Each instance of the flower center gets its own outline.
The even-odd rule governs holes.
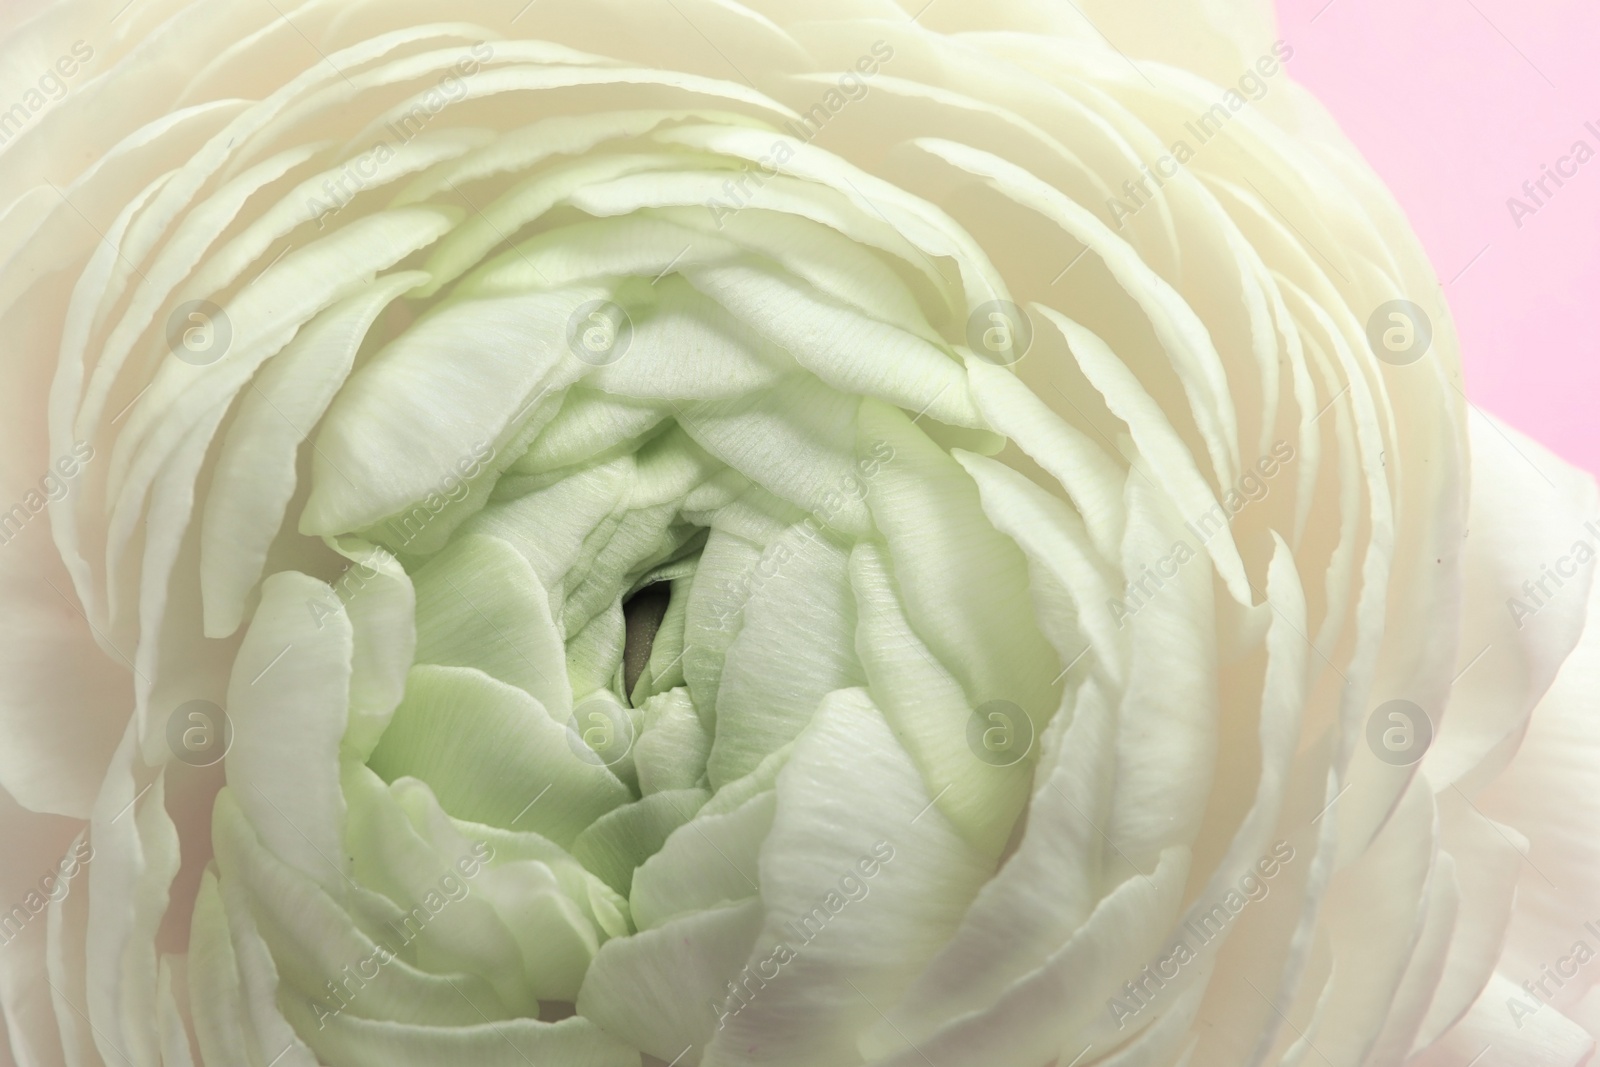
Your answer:
[[[631,697],[649,661],[654,642],[671,602],[671,585],[664,582],[656,582],[641,588],[624,602],[625,638],[623,662],[624,670],[625,694]]]

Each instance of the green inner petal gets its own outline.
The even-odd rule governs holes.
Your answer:
[[[420,665],[410,672],[405,696],[368,764],[388,782],[403,776],[417,777],[432,786],[445,810],[457,817],[500,827],[534,830],[568,847],[595,819],[630,800],[629,791],[608,768],[582,758],[568,742],[569,732],[536,699],[473,668]],[[536,802],[546,788],[555,794],[550,804]]]
[[[218,883],[208,883],[195,931],[210,968],[243,968],[250,935],[282,962],[283,1017],[319,1032],[310,1049],[340,1062],[373,1063],[374,1049],[480,1055],[481,1023],[506,1027],[507,1041],[611,1063],[621,1040],[663,1061],[773,1028],[830,1060],[847,1061],[870,1010],[837,977],[852,967],[885,1002],[909,986],[1019,834],[1042,753],[1052,767],[1066,727],[1052,724],[1086,677],[1123,671],[1128,654],[1093,600],[1118,577],[1101,550],[1124,533],[1119,467],[1085,461],[1067,495],[1100,507],[1090,518],[1006,468],[1009,370],[973,362],[962,321],[970,307],[1006,295],[974,241],[938,209],[811,147],[731,214],[703,211],[775,132],[705,109],[619,111],[587,128],[552,117],[498,138],[447,129],[390,210],[437,218],[444,232],[353,309],[392,308],[328,359],[338,385],[305,399],[306,428],[279,443],[270,506],[288,490],[282,450],[304,438],[297,530],[360,567],[327,598],[350,662],[348,730],[304,779],[341,785],[343,809],[317,794],[321,822],[342,817],[342,865],[322,872],[243,795],[218,802]],[[720,1019],[734,974],[767,961],[787,922],[810,915],[871,852],[889,873],[791,973],[793,1011],[776,994],[734,1023]],[[366,950],[442,892],[448,903],[402,946],[372,1005],[321,1019],[314,979],[340,955]],[[656,78],[553,52],[551,70],[501,70],[504,93],[536,83],[609,86]],[[463,975],[477,1021],[452,1006],[407,1016],[408,1004]],[[1068,433],[1031,407],[1013,420],[1034,448]],[[275,614],[258,612],[244,659],[264,659]],[[219,496],[219,531],[253,514],[237,493]],[[262,380],[271,387],[320,336],[314,327]],[[219,626],[231,620],[246,587],[217,584]],[[1089,634],[1106,662],[1064,672]],[[224,1015],[247,995],[223,980],[213,998]],[[1016,751],[991,749],[997,705]],[[242,769],[271,751],[252,727]],[[240,932],[244,908],[262,932]]]

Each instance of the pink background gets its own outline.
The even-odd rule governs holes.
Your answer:
[[[1391,189],[1412,220],[1445,288],[1459,329],[1468,397],[1474,402],[1590,472],[1600,472],[1600,435],[1594,415],[1600,396],[1600,355],[1595,328],[1600,298],[1600,136],[1584,127],[1590,121],[1600,131],[1600,4],[1587,0],[1277,0],[1281,36],[1296,48],[1290,72],[1317,94]],[[1518,227],[1506,203],[1534,179],[1583,139],[1597,154],[1550,197]]]

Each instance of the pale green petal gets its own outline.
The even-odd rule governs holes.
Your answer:
[[[658,171],[681,165],[685,160],[666,155],[631,155],[625,154],[583,159],[550,169],[522,182],[466,222],[433,252],[425,267],[435,280],[421,295],[429,296],[482,260],[484,255],[502,242],[505,236],[544,214],[582,187],[626,174]]]
[[[855,604],[850,588],[846,554],[812,521],[781,535],[765,558],[746,576],[752,594],[744,607],[740,630],[728,647],[716,700],[716,732],[708,772],[715,789],[752,771],[765,757],[793,740],[809,722],[822,698],[833,690],[858,685],[865,681],[855,649]]]
[[[859,496],[848,495],[857,478],[854,455],[858,398],[837,391],[811,377],[796,374],[771,389],[733,400],[692,402],[682,405],[682,427],[701,447],[775,495],[803,511],[823,516],[827,525],[857,536],[866,533],[867,514]]]
[[[313,220],[324,233],[328,220],[343,201],[334,183],[349,181],[352,165],[346,162],[298,183],[195,268],[193,276],[186,282],[185,291],[190,299],[222,292],[262,259],[273,244]],[[376,167],[367,184],[379,185],[467,151],[473,142],[483,140],[484,131],[455,131],[433,136],[422,136],[403,146],[380,167]],[[357,217],[350,224],[360,225]]]
[[[540,583],[551,595],[550,613],[569,640],[577,631],[565,623],[564,598],[567,576],[588,548],[591,535],[604,523],[619,521],[624,509],[619,506],[634,476],[635,459],[625,454],[515,498],[492,504],[477,516],[461,532],[462,536],[475,532],[490,533],[510,544],[531,564]]]
[[[682,667],[687,685],[703,723],[712,730],[715,726],[715,710],[727,651],[743,624],[743,609],[751,593],[750,577],[763,559],[763,547],[741,536],[713,528],[701,553],[687,603]]]
[[[1111,561],[1118,557],[1124,520],[1122,488],[1126,476],[1122,467],[1097,443],[1052,411],[1049,402],[1034,394],[1013,372],[973,357],[967,364],[975,400],[987,423],[1009,437],[1058,482],[1072,500],[1100,558]]]
[[[795,746],[791,743],[765,757],[755,769],[743,777],[723,785],[700,811],[704,816],[727,814],[742,806],[759,795],[775,788],[778,775],[787,764]]]
[[[348,874],[341,829],[346,811],[339,778],[339,752],[347,721],[353,647],[352,624],[330,586],[298,572],[278,572],[263,582],[261,600],[236,657],[228,692],[227,713],[232,722],[233,743],[225,762],[228,783],[265,846],[282,860],[329,889],[339,885]]]
[[[759,793],[726,814],[701,813],[671,834],[661,849],[636,870],[629,902],[640,931],[659,927],[672,918],[728,903],[746,900],[759,895],[759,848],[771,828],[776,808],[777,792],[770,790]]]
[[[566,644],[565,657],[568,678],[574,693],[589,694],[606,688],[622,669],[626,638],[626,622],[620,598],[589,620]]]
[[[1045,728],[1046,716],[1014,704],[1027,722],[1006,723],[1012,734],[1007,740],[1022,751],[1004,753],[1005,765],[987,763],[972,746],[970,724],[983,701],[969,697],[956,677],[941,665],[914,629],[890,573],[886,554],[876,544],[859,544],[851,555],[851,579],[858,607],[857,651],[868,679],[868,688],[899,742],[918,769],[937,806],[976,851],[995,859],[1025,806],[1037,751],[1030,736]]]
[[[224,356],[208,366],[195,366],[173,358],[162,362],[147,393],[129,414],[110,459],[109,483],[122,508],[141,495],[155,468],[197,422],[216,406],[233,398],[260,364],[283,348],[300,326],[320,311],[364,286],[375,274],[436,239],[453,224],[454,214],[438,209],[412,208],[358,221],[298,251],[286,255],[239,295],[223,305],[234,339]],[[306,276],[337,279],[332,285],[309,287],[303,282]]]
[[[572,686],[558,666],[564,662],[564,644],[549,611],[549,598],[529,564],[504,541],[489,535],[474,534],[453,539],[448,547],[415,572],[417,607],[417,663],[476,668],[498,680],[519,687],[539,701],[556,721],[565,722],[572,705]]]
[[[1102,1022],[1108,1015],[1107,1002],[1118,992],[1124,975],[1134,975],[1166,945],[1190,862],[1187,851],[1176,847],[1163,853],[1149,875],[1129,879],[1102,899],[1084,926],[1037,970],[1008,987],[998,1001],[955,1018],[938,1020],[938,1028],[930,1033],[901,1016],[904,1009],[890,1010],[886,1019],[873,1027],[862,1043],[873,1067],[910,1067],[928,1057],[949,1067],[1016,1067],[1047,1062],[1076,1040],[1079,1048],[1091,1042],[1077,1040],[1091,1022]]]
[[[246,1027],[249,1022],[237,961],[215,873],[207,870],[203,875],[194,906],[189,941],[189,970],[193,1018],[202,1060],[207,1063],[253,1064]]]
[[[283,988],[279,980],[279,967],[274,948],[262,937],[247,900],[234,883],[228,886],[226,909],[244,982],[244,997],[249,1015],[250,1031],[256,1038],[251,1049],[259,1063],[270,1066],[272,1056],[284,1056],[283,1062],[310,1067],[319,1061],[279,1007],[278,998]]]
[[[86,1017],[73,1010],[73,1005],[87,1005],[87,961],[89,893],[69,893],[49,903],[49,924],[46,930],[45,959],[47,976],[50,983],[50,1000],[58,1019],[57,1029],[62,1048],[69,1064],[90,1062],[92,1056],[93,1032]],[[83,840],[81,834],[73,848],[80,847]],[[25,945],[18,945],[19,950],[26,951]]]
[[[762,133],[748,129],[700,125],[660,131],[654,135],[654,140],[722,153],[756,163],[778,154],[775,145],[781,144],[790,152],[781,169],[785,172],[840,191],[863,214],[883,219],[929,257],[949,257],[958,268],[971,305],[1005,296],[1005,285],[985,253],[972,236],[938,207],[816,145],[801,142],[792,137]]]
[[[74,434],[83,438],[101,417],[111,389],[141,333],[156,316],[161,304],[171,295],[172,289],[199,261],[204,251],[237,216],[245,202],[258,190],[309,158],[318,145],[292,147],[244,171],[186,215],[148,268],[124,312],[107,339],[93,370],[74,423]]]
[[[567,391],[561,408],[523,455],[508,468],[505,481],[513,481],[519,474],[538,479],[545,484],[558,480],[561,469],[612,459],[637,441],[671,415],[658,404],[644,400],[595,392],[580,386]]]
[[[351,766],[344,776],[345,795],[351,811],[345,827],[345,845],[351,858],[352,878],[368,891],[386,896],[402,916],[400,927],[415,938],[406,946],[418,968],[434,973],[472,973],[489,982],[501,1002],[514,1012],[537,1011],[536,997],[511,930],[469,880],[455,870],[456,861],[474,859],[464,846],[456,856],[438,854],[413,826],[386,784],[367,768]]]
[[[879,258],[841,232],[798,216],[754,208],[719,217],[697,209],[667,208],[662,213],[681,225],[699,230],[699,241],[714,233],[725,240],[772,260],[834,301],[854,306],[858,311],[938,346],[942,341],[901,279]]]
[[[635,869],[649,857],[657,853],[674,830],[690,820],[709,797],[707,790],[691,788],[657,792],[611,810],[599,818],[572,843],[573,855],[617,892],[625,895],[629,893]]]
[[[729,309],[734,315],[752,324],[828,385],[847,393],[867,395],[920,412],[951,425],[977,426],[982,424],[970,397],[963,368],[951,355],[922,339],[890,325],[869,319],[778,273],[747,266],[689,268],[684,273],[691,283]]]
[[[934,446],[904,414],[879,403],[863,402],[860,456],[884,458],[867,482],[872,516],[887,543],[890,568],[913,628],[929,646],[935,660],[956,675],[973,705],[1004,698],[1020,706],[1041,730],[1059,703],[1058,673],[1063,669],[1037,627],[1028,581],[1028,566],[1017,546],[988,523],[974,481],[951,456]]]
[[[360,760],[369,757],[403,694],[417,644],[415,596],[412,580],[393,556],[356,538],[340,538],[331,546],[351,563],[333,584],[352,629],[352,654],[349,708],[350,722],[343,739],[344,752]]]
[[[406,775],[421,779],[433,789],[446,811],[459,818],[509,829],[514,825],[541,833],[566,847],[598,817],[630,799],[627,788],[605,767],[579,757],[566,724],[557,723],[537,700],[522,691],[469,668],[422,665],[411,669],[405,697],[368,764],[389,782]],[[551,789],[559,803],[529,805],[545,787]]]
[[[411,944],[422,924],[416,919],[408,926],[401,920],[403,909],[391,904],[382,920],[370,922],[371,932],[363,929],[333,895],[262,850],[229,790],[220,793],[213,817],[213,835],[225,906],[235,930],[235,951],[251,941],[259,947],[255,985],[246,995],[259,1031],[266,1027],[281,1007],[303,1038],[315,1048],[326,1031],[297,1025],[300,1017],[337,1014],[460,1027],[480,1021],[483,1015],[450,991],[454,982],[492,1017],[504,1019],[511,1014],[487,982],[472,974],[435,975],[415,966]]]
[[[1273,556],[1269,566],[1266,594],[1274,613],[1264,643],[1267,662],[1260,693],[1257,733],[1259,778],[1252,783],[1241,776],[1219,786],[1219,802],[1248,803],[1225,850],[1200,895],[1199,901],[1219,900],[1249,872],[1261,856],[1272,850],[1271,837],[1282,815],[1308,697],[1311,650],[1304,639],[1306,600],[1289,547],[1275,535]],[[1205,907],[1197,901],[1190,914],[1195,915]]]
[[[649,285],[625,284],[622,290],[629,298],[628,312],[636,317],[653,307],[659,288],[673,270],[692,264],[718,263],[734,257],[739,250],[727,241],[688,229],[662,217],[641,215],[587,220],[550,229],[499,254],[456,285],[453,296],[481,297],[569,287],[586,282],[601,284],[618,279],[648,277]],[[631,344],[622,355],[635,351]]]
[[[844,1063],[856,1062],[855,1035],[878,1017],[873,1005],[889,1006],[953,931],[971,896],[992,872],[992,861],[967,845],[932,804],[933,796],[895,740],[889,724],[862,690],[841,690],[825,700],[778,779],[776,816],[760,853],[760,884],[767,917],[747,962],[751,972],[772,982],[771,988],[757,989],[714,1037],[703,1061],[706,1065]]]
[[[572,311],[600,292],[579,290],[454,303],[422,320],[356,372],[334,402],[317,437],[313,463],[313,491],[300,520],[301,532],[328,535],[354,531],[388,519],[431,496],[448,497],[458,484],[481,473],[538,391],[559,389],[578,377],[584,365],[549,340],[562,337]],[[438,426],[436,433],[418,435],[417,425]]]
[[[639,1053],[582,1017],[575,1017],[552,1023],[524,1018],[493,1020],[479,1013],[475,1022],[432,1026],[404,1020],[375,1020],[344,1013],[329,1020],[316,1041],[321,1057],[352,1067],[430,1067],[443,1063],[469,1063],[486,1067],[525,1067],[529,1064],[559,1063],[566,1067],[640,1067]],[[295,1002],[290,1004],[287,1012],[300,1030],[314,1030],[317,1022],[316,1014]],[[446,989],[445,993],[471,1009],[478,1006],[464,991]]]
[[[296,486],[296,455],[350,371],[356,353],[374,319],[392,299],[427,279],[421,272],[402,272],[352,296],[318,316],[257,376],[226,436],[213,475],[213,490],[206,500],[202,529],[201,568],[208,637],[230,635],[242,621],[247,596],[256,584]]]
[[[711,751],[712,739],[701,722],[686,689],[677,688],[649,698],[642,706],[644,725],[634,747],[633,759],[641,793],[648,794],[665,790],[693,788],[704,783],[707,759]]]
[[[698,1052],[718,1030],[719,1015],[732,977],[737,975],[761,929],[762,905],[755,899],[690,912],[659,927],[607,943],[592,966],[577,1003],[582,1015],[664,1063],[680,1056],[680,1062],[698,1062],[684,1058],[686,1053]]]
[[[746,187],[743,196],[729,197],[730,174],[725,170],[680,169],[661,173],[639,173],[593,184],[572,195],[574,205],[595,216],[619,216],[644,208],[671,211],[677,216],[709,216],[711,226],[720,233],[747,213],[811,220],[869,248],[875,248],[895,258],[916,277],[916,295],[956,318],[966,300],[919,247],[878,213],[844,193],[781,173],[760,184]],[[797,264],[792,271],[807,278],[806,268]],[[827,292],[827,282],[812,282]],[[906,325],[909,332],[918,333],[914,323]],[[848,303],[860,299],[858,295],[844,298]],[[771,257],[783,262],[784,255]]]
[[[956,452],[955,457],[979,487],[984,512],[999,531],[1012,538],[1027,556],[1032,594],[1041,628],[1063,664],[1074,665],[1087,654],[1094,658],[1086,667],[1104,671],[1114,685],[1122,682],[1126,666],[1123,645],[1110,604],[1116,590],[1089,542],[1082,520],[1064,502],[1004,464],[970,453]]]
[[[946,1020],[973,1012],[997,1000],[1009,986],[1044,964],[1050,955],[1082,927],[1102,896],[1107,868],[1126,876],[1126,864],[1106,847],[1099,830],[1109,809],[1115,725],[1109,700],[1092,681],[1081,688],[1067,728],[1065,713],[1052,723],[1051,732],[1058,735],[1053,759],[1041,763],[1029,810],[1027,827],[1015,852],[978,894],[954,935],[916,980],[896,1013],[896,1025],[929,1034]]]
[[[1093,213],[1016,165],[973,147],[937,138],[922,138],[916,142],[930,153],[986,181],[999,192],[1063,228],[1100,256],[1119,284],[1146,315],[1185,390],[1193,416],[1203,436],[1217,483],[1231,485],[1237,478],[1237,420],[1221,361],[1197,313],[1138,257],[1131,246],[1101,223]]]
[[[411,816],[414,825],[436,843],[451,841],[453,852],[459,852],[459,843],[486,843],[498,864],[536,863],[551,870],[568,899],[575,903],[603,937],[622,936],[632,931],[628,901],[607,886],[574,859],[569,852],[537,833],[519,830],[508,830],[449,817],[440,807],[431,790],[419,780],[407,778],[396,782],[390,787]]]
[[[649,304],[628,289],[620,294],[631,321],[631,336],[625,353],[615,362],[598,368],[586,379],[589,385],[615,395],[641,398],[695,400],[734,397],[775,386],[783,376],[795,370],[795,361],[780,345],[756,332],[736,310],[729,312],[676,276],[670,274],[649,287]],[[695,238],[693,233],[673,237],[680,245]],[[680,249],[664,249],[663,266]],[[680,259],[673,268],[682,272],[692,265]]]
[[[117,1048],[129,1048],[150,1059],[157,1055],[157,1034],[146,1024],[157,1012],[156,988],[159,966],[155,939],[169,902],[169,887],[179,868],[179,834],[167,809],[167,784],[164,774],[129,799],[122,812],[107,811],[114,792],[103,793],[91,824],[93,852],[79,855],[78,877],[89,882],[81,891],[120,901],[119,909],[89,909],[85,942],[96,949],[87,953],[80,1010],[86,1009],[101,1020],[91,1027],[93,1040],[103,1057]],[[130,787],[131,728],[118,751],[113,780]],[[6,917],[14,930],[18,914],[13,910]]]

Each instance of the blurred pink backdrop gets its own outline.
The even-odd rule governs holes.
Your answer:
[[[1474,402],[1590,472],[1600,472],[1600,351],[1594,326],[1600,299],[1600,66],[1593,54],[1600,41],[1600,3],[1581,0],[1277,0],[1281,36],[1296,48],[1290,72],[1316,93],[1393,191],[1418,231],[1448,296],[1460,333],[1467,393]],[[1548,177],[1538,205],[1522,187],[1561,167],[1563,186]],[[1596,154],[1580,165],[1572,152],[1580,139]],[[1514,217],[1506,201],[1514,196],[1534,211]]]

